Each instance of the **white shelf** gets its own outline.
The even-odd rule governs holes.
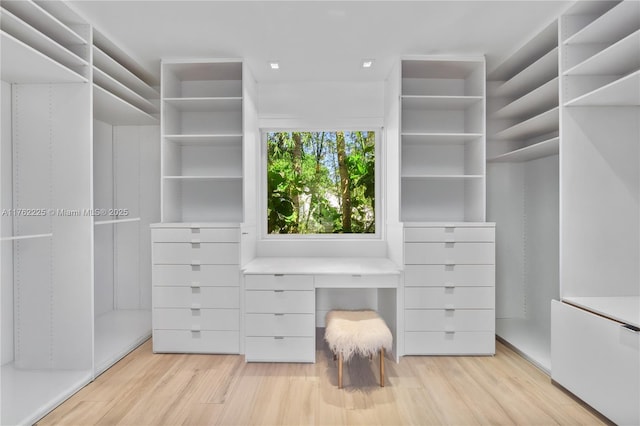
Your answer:
[[[526,139],[536,135],[540,135],[559,130],[559,108],[556,107],[548,111],[542,113],[525,121],[521,122],[495,134],[495,138],[501,140],[513,140]]]
[[[136,222],[140,222],[141,218],[129,218],[125,219],[120,219],[110,220],[96,221],[94,222],[94,226],[108,225],[115,224],[119,224]]]
[[[110,56],[95,46],[93,46],[93,60],[94,66],[98,68],[106,74],[119,81],[142,97],[148,99],[159,99],[159,93],[125,67]]]
[[[493,115],[493,118],[519,118],[532,115],[542,110],[551,108],[558,105],[559,82],[559,78],[557,77],[539,87],[534,89],[526,94],[510,103],[499,110]]]
[[[94,83],[106,90],[121,98],[125,101],[133,105],[147,113],[157,113],[158,111],[157,107],[151,103],[151,102],[129,88],[100,69],[94,66],[93,69],[93,75]]]
[[[7,425],[25,425],[34,423],[85,385],[90,382],[92,375],[91,370],[54,370],[48,369],[38,370],[18,369],[11,363],[1,366],[1,376],[2,416],[0,420],[0,424]]]
[[[95,349],[94,362],[96,375],[101,373],[145,341],[151,336],[151,319],[152,315],[150,310],[114,310],[98,316],[95,319]]]
[[[564,43],[568,45],[575,44],[591,44],[612,43],[637,30],[639,26],[640,6],[640,2],[636,1],[622,1],[614,7],[567,39]]]
[[[230,181],[241,180],[244,178],[241,176],[211,176],[213,175],[205,176],[193,176],[163,176],[163,179],[181,181],[204,181],[209,180],[226,181]]]
[[[240,112],[242,108],[242,97],[211,97],[201,98],[192,97],[188,98],[164,98],[164,101],[178,110],[182,112]]]
[[[48,35],[59,43],[66,45],[79,45],[88,44],[85,39],[34,1],[12,1],[10,2],[3,2],[2,8],[9,11],[43,32],[46,31]]]
[[[4,9],[0,17],[0,25],[3,31],[11,35],[40,52],[50,57],[61,64],[71,69],[79,69],[84,66],[88,66],[88,62],[28,24],[16,16]]]
[[[592,312],[619,322],[637,327],[640,327],[640,296],[622,296],[620,297],[563,297],[563,301]]]
[[[558,65],[558,48],[556,47],[526,68],[498,87],[495,94],[496,97],[516,97],[528,92],[538,86],[557,77]]]
[[[154,117],[110,92],[95,84],[93,86],[94,118],[113,125],[154,125],[158,124],[158,120]]]
[[[402,133],[401,135],[403,144],[464,144],[471,141],[477,140],[483,137],[483,133]]]
[[[524,162],[554,155],[558,155],[559,151],[559,138],[556,137],[519,149],[488,159],[488,162],[496,163],[499,162]]]
[[[547,373],[551,371],[551,337],[550,329],[546,328],[530,320],[519,318],[496,318],[496,332],[497,336],[506,341],[515,348],[527,359]]]
[[[216,134],[194,135],[177,135],[165,135],[164,138],[167,141],[185,146],[198,146],[202,145],[223,146],[233,146],[241,144],[243,136],[242,134]]]
[[[465,79],[483,64],[482,60],[474,59],[465,60],[449,59],[428,59],[418,58],[416,59],[406,58],[402,60],[402,78],[439,79]]]
[[[624,75],[637,70],[640,68],[640,36],[640,29],[621,40],[597,53],[563,73],[568,76],[579,75]]]
[[[87,82],[88,80],[76,72],[68,68],[42,53],[36,50],[3,31],[0,32],[1,56],[1,79],[6,82],[19,84],[24,83],[76,83]]]
[[[483,175],[445,175],[423,174],[406,174],[402,176],[402,179],[414,179],[419,180],[423,179],[425,180],[448,179],[454,180],[467,179],[480,179],[484,177]]]
[[[51,233],[46,233],[44,234],[37,234],[18,236],[6,237],[2,237],[1,236],[0,241],[15,241],[31,239],[50,238],[54,235]]]
[[[640,70],[633,73],[578,97],[565,103],[565,106],[636,106],[640,105]]]
[[[410,109],[430,109],[453,110],[465,109],[482,101],[484,97],[480,96],[427,96],[405,95],[402,98],[402,107]]]

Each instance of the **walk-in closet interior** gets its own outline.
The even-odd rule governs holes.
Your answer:
[[[290,2],[3,0],[0,4],[0,362],[0,425],[32,425],[151,338],[150,354],[225,355],[249,363],[315,363],[327,313],[333,309],[374,309],[385,320],[394,338],[388,361],[402,364],[404,356],[494,357],[497,339],[541,370],[550,382],[616,424],[640,424],[640,1]],[[369,211],[373,231],[338,235],[348,224],[335,233],[299,235],[269,232],[273,193],[311,218],[311,208],[300,210],[310,185],[301,185],[291,200],[280,185],[271,186],[269,134],[326,132],[366,132],[374,142],[373,200]],[[351,200],[326,193],[327,205],[350,206]],[[316,152],[316,174],[322,165],[322,150]],[[296,215],[279,211],[283,223]]]

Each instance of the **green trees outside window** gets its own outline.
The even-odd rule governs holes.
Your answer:
[[[267,132],[267,209],[269,234],[336,234],[375,233],[375,131],[337,131],[333,132]]]

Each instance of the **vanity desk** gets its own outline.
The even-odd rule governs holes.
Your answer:
[[[316,313],[323,312],[323,307],[317,305],[316,291],[327,289],[367,289],[376,291],[375,307],[396,336],[396,290],[399,286],[401,269],[387,258],[351,258],[263,257],[252,260],[243,267],[244,285],[244,314],[245,356],[247,362],[315,362],[316,344],[316,325],[323,322],[323,318],[316,318]],[[345,306],[330,306],[331,309],[345,308]]]

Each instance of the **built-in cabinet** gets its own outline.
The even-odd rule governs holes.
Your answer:
[[[488,219],[497,223],[496,234],[497,261],[496,266],[496,333],[542,369],[550,372],[550,301],[559,296],[559,128],[558,23],[554,21],[492,70],[488,75],[488,163],[487,167],[488,191]]]
[[[0,424],[32,424],[146,338],[150,332],[150,311],[147,306],[144,321],[124,315],[103,322],[104,316],[123,308],[128,314],[138,309],[142,295],[150,296],[150,268],[145,267],[151,249],[144,242],[145,230],[115,230],[128,221],[136,227],[158,212],[159,203],[151,203],[146,211],[140,205],[153,196],[157,176],[149,187],[144,179],[153,176],[153,147],[158,151],[156,119],[148,99],[155,91],[129,70],[132,62],[123,64],[116,48],[62,2],[3,1],[1,7],[2,132],[0,158],[2,216],[0,257],[2,318],[0,335],[2,354]],[[135,80],[147,89],[134,89],[140,100],[125,90]],[[114,209],[129,209],[128,217],[112,215]],[[131,124],[151,125],[148,130],[130,128]],[[142,331],[137,323],[146,323]]]
[[[640,331],[640,207],[640,49],[640,3],[635,1],[578,3],[562,16],[560,22],[560,102],[561,106],[560,191],[562,202],[560,210],[560,300],[552,305],[552,378],[616,423],[637,425],[640,421]]]

